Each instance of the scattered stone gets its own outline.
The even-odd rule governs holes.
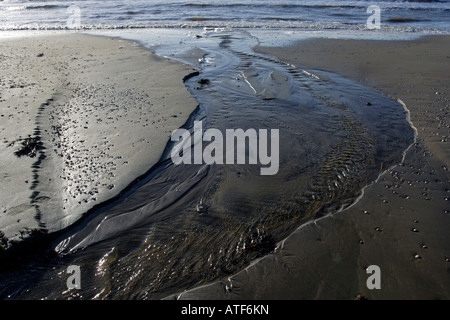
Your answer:
[[[199,213],[206,213],[208,209],[208,206],[207,205],[203,203],[203,199],[201,199],[199,203],[198,203],[196,207],[196,211]]]
[[[419,260],[423,258],[420,256],[421,255],[416,254],[415,256],[416,257],[414,258]]]
[[[264,255],[271,252],[275,249],[276,243],[272,236],[272,235],[261,232],[258,230],[250,234],[245,241],[244,246],[244,250],[251,252],[257,253],[259,256]]]
[[[366,105],[369,106],[373,105],[368,101],[366,101]]]
[[[200,79],[196,82],[202,85],[207,85],[211,82],[210,81],[209,79],[202,78]]]
[[[419,232],[418,229],[414,228],[412,228],[412,232]]]
[[[8,239],[0,229],[0,251],[7,249],[8,245]]]
[[[14,153],[17,157],[28,156],[32,158],[35,157],[40,146],[40,142],[38,138],[36,138],[28,137],[22,141],[22,145],[20,149],[14,152]]]
[[[40,53],[35,56],[37,57],[43,57],[44,55],[44,53]]]

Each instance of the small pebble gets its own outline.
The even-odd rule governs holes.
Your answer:
[[[422,259],[422,257],[421,256],[417,254],[416,256],[415,254],[415,259]]]
[[[415,232],[419,232],[418,229],[414,228],[412,228],[412,231]]]

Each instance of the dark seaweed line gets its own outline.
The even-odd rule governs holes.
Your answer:
[[[38,142],[37,154],[38,156],[36,162],[33,163],[32,168],[33,177],[33,181],[30,188],[33,192],[30,198],[30,205],[34,207],[36,211],[35,218],[38,221],[40,229],[39,231],[43,233],[47,233],[46,227],[42,220],[42,213],[40,209],[38,200],[40,192],[35,190],[39,184],[39,171],[41,168],[42,161],[47,157],[45,154],[45,147],[42,141],[41,130],[39,122],[40,118],[42,118],[45,108],[49,106],[54,100],[53,98],[48,98],[47,101],[41,104],[38,110],[38,113],[36,117],[34,135]]]
[[[35,220],[38,222],[39,228],[37,229],[29,229],[25,227],[25,231],[20,231],[21,235],[21,240],[12,240],[8,241],[8,247],[4,250],[0,250],[0,262],[2,262],[2,269],[9,267],[7,266],[15,267],[15,261],[24,259],[24,256],[29,255],[33,257],[40,254],[38,253],[49,244],[46,227],[42,220],[42,213],[39,206],[39,191],[35,191],[39,184],[39,171],[41,168],[42,161],[46,158],[44,145],[42,141],[41,132],[39,121],[46,107],[49,106],[54,99],[50,98],[39,106],[37,115],[35,119],[34,137],[32,138],[34,143],[34,150],[26,155],[32,157],[38,156],[36,160],[31,167],[33,180],[30,186],[32,193],[30,197],[30,203],[31,207],[34,207],[36,212],[34,216]],[[25,155],[24,153],[19,151],[14,154],[19,157]]]

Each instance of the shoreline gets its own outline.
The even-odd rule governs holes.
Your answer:
[[[303,225],[280,243],[274,253],[254,261],[242,271],[218,282],[201,286],[166,298],[206,299],[352,299],[361,295],[370,299],[448,299],[450,295],[449,270],[450,246],[448,206],[448,152],[445,141],[435,141],[433,118],[445,125],[448,100],[444,68],[435,69],[436,60],[426,61],[419,71],[413,68],[430,51],[434,54],[448,52],[438,46],[445,46],[448,36],[440,42],[431,38],[408,41],[410,46],[420,44],[426,48],[414,48],[417,57],[405,66],[403,71],[418,72],[401,83],[398,79],[398,61],[406,61],[399,44],[405,45],[406,41],[375,44],[374,40],[304,40],[290,47],[256,49],[290,63],[314,70],[324,70],[337,73],[401,101],[408,113],[412,127],[416,130],[415,141],[404,152],[402,162],[387,169],[372,183],[362,189],[362,195],[349,207]],[[96,162],[101,166],[93,174],[91,182],[97,181],[95,173],[104,166],[117,169],[105,173],[101,180],[114,178],[114,187],[110,189],[107,182],[103,187],[103,201],[99,195],[94,201],[101,206],[121,196],[142,174],[146,175],[161,158],[170,136],[170,129],[155,128],[159,147],[151,147],[162,152],[149,155],[141,152],[149,143],[141,134],[148,134],[147,130],[123,131],[129,123],[137,124],[143,118],[142,113],[129,111],[141,103],[158,105],[163,123],[169,121],[174,129],[182,126],[193,113],[197,104],[181,81],[196,73],[187,66],[159,57],[132,41],[86,35],[77,35],[68,39],[58,38],[74,64],[66,63],[68,56],[59,56],[53,51],[54,64],[37,67],[35,78],[40,77],[39,68],[54,68],[43,81],[45,90],[39,103],[19,103],[18,111],[31,122],[30,126],[12,126],[13,145],[9,135],[2,146],[6,151],[16,150],[27,135],[37,140],[34,157],[8,157],[9,165],[14,161],[22,172],[8,172],[10,179],[27,180],[28,189],[21,191],[26,201],[4,211],[2,223],[18,219],[31,231],[28,236],[39,238],[34,232],[55,222],[55,234],[73,221],[57,221],[58,217],[38,216],[47,208],[58,208],[59,198],[53,195],[60,191],[76,195],[95,195],[69,186],[68,177],[55,174],[54,168],[67,168],[71,175],[94,163],[89,161],[104,154],[107,160]],[[177,89],[167,89],[171,97],[175,91],[181,93],[171,101],[178,107],[189,99],[184,113],[173,117],[173,111],[164,108],[165,92],[145,92],[149,82],[182,83]],[[382,290],[367,290],[365,268],[375,263],[382,269]],[[12,83],[11,95],[18,94],[17,101],[24,102],[37,86],[31,80]],[[96,122],[95,133],[101,132],[112,142],[100,150],[89,124],[99,118],[103,120]],[[442,73],[441,77],[431,75],[429,81],[438,81],[441,85],[420,82],[420,72],[430,69],[431,74]],[[92,47],[82,53],[73,54],[74,38]],[[41,62],[51,54],[39,51],[27,53],[34,62]],[[434,91],[440,94],[426,96],[436,108],[431,109],[422,92],[413,92],[412,87]],[[138,158],[150,166],[146,169],[137,165],[130,175],[124,162],[136,163]],[[67,206],[80,207],[80,215],[90,211],[81,197]],[[96,106],[94,111],[89,107],[91,102],[115,105],[109,113]],[[123,70],[133,68],[138,80],[131,85]],[[115,91],[103,85],[100,80],[114,78]],[[448,128],[440,126],[437,131],[440,136],[448,138]],[[163,79],[159,68],[176,70]],[[142,137],[140,141],[123,144],[124,136],[130,138]],[[393,72],[388,74],[377,72],[386,63]],[[51,38],[55,40],[58,36],[44,36],[40,48]],[[156,71],[151,78],[142,63]],[[358,66],[370,64],[361,76]],[[86,150],[96,150],[89,155],[82,152],[83,143]],[[122,113],[121,104],[128,107],[128,113]],[[51,139],[60,138],[61,148]],[[7,92],[6,97],[1,103],[12,101]],[[155,113],[148,113],[146,119],[154,119]],[[2,121],[12,123],[13,115]],[[106,119],[111,121],[108,126],[101,126]],[[78,159],[77,168],[69,162]],[[95,66],[100,60],[104,67]],[[56,82],[64,85],[55,89]],[[51,177],[47,182],[41,177]],[[99,45],[101,50],[92,50]]]
[[[288,299],[357,299],[361,297],[369,299],[450,299],[449,263],[450,249],[448,202],[448,169],[449,157],[443,140],[440,144],[430,133],[437,129],[442,136],[448,135],[448,126],[444,127],[449,103],[445,77],[450,64],[446,62],[449,43],[449,36],[432,36],[413,40],[402,41],[310,39],[285,47],[256,47],[256,52],[272,55],[285,62],[309,69],[323,70],[336,73],[403,102],[410,114],[410,122],[416,130],[416,140],[404,153],[403,161],[381,174],[376,182],[365,187],[364,194],[356,203],[342,211],[303,225],[280,243],[275,252],[253,263],[242,271],[223,280],[170,296],[165,299]],[[367,277],[366,268],[370,265],[379,265],[381,272],[381,290],[369,290],[366,285]],[[440,118],[442,126],[433,127],[436,118]],[[434,113],[429,117],[423,117],[428,113]]]
[[[185,65],[156,55],[138,43],[122,39],[81,34],[52,35],[2,39],[3,88],[0,109],[2,113],[2,132],[2,171],[5,179],[3,184],[0,223],[0,228],[9,243],[21,242],[32,234],[56,233],[72,225],[90,210],[116,198],[134,181],[150,170],[160,159],[170,138],[170,133],[184,124],[197,107],[197,103],[184,86],[183,78],[196,70]],[[23,141],[38,141],[32,152],[16,158],[13,154]]]

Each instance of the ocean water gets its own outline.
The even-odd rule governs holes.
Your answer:
[[[364,30],[372,11],[367,12],[368,7],[375,4],[380,10],[380,28],[384,30],[392,30],[413,32],[424,31],[444,34],[450,30],[450,4],[449,0],[433,1],[382,0],[378,1],[366,0],[349,1],[305,0],[247,0],[241,1],[231,0],[205,0],[201,1],[179,0],[152,0],[148,1],[140,0],[135,1],[127,0],[98,1],[88,0],[66,1],[44,1],[6,0],[0,2],[0,30],[85,29],[115,29],[168,27],[172,28],[201,27],[269,28],[290,28],[308,30],[338,29],[349,30]]]

